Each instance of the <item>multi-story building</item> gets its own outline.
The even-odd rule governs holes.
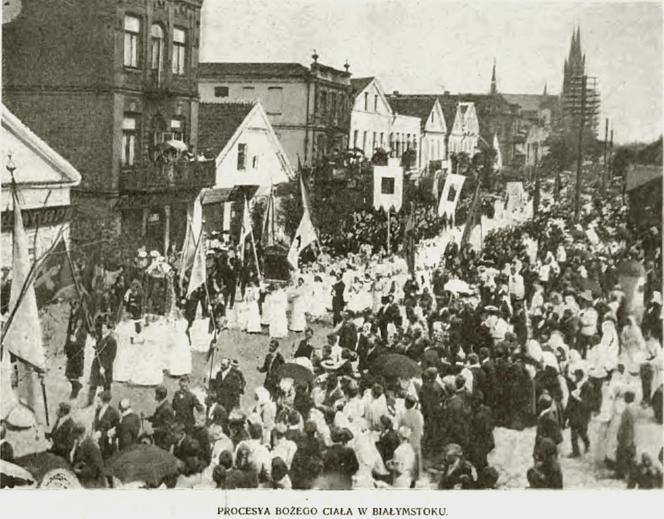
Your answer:
[[[351,99],[351,86],[349,64],[344,65],[345,70],[340,70],[318,63],[318,55],[314,52],[312,64],[308,68],[298,63],[200,63],[198,85],[201,102],[209,103],[232,102],[260,100],[281,143],[289,160],[293,165],[300,164],[310,166],[338,151],[344,151],[348,145],[348,134],[350,123]]]
[[[418,95],[406,95],[395,92],[387,98],[394,111],[415,118],[419,121],[418,136],[420,142],[418,166],[421,169],[429,168],[430,164],[434,164],[437,169],[445,169],[447,156],[447,127],[441,105],[436,96]]]
[[[179,244],[185,230],[187,211],[201,188],[214,184],[214,164],[194,160],[197,137],[198,98],[197,73],[201,0],[125,0],[121,3],[98,0],[70,0],[63,2],[24,0],[21,15],[3,27],[3,95],[9,108],[80,171],[83,181],[72,193],[76,210],[73,231],[80,240],[99,235],[101,223],[110,223],[115,232],[125,231],[151,247],[166,250],[175,239]]]

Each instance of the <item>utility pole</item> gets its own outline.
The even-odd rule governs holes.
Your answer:
[[[603,167],[601,180],[600,185],[602,195],[605,191],[608,176],[608,164],[607,160],[608,144],[609,118],[605,118],[605,131],[603,147]]]
[[[587,80],[587,76],[583,75],[581,79],[581,104],[579,118],[578,154],[576,186],[575,195],[574,216],[575,222],[578,222],[580,211],[581,173],[582,175],[583,153],[583,138],[585,122],[586,88]]]

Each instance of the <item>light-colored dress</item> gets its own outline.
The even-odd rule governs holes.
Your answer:
[[[130,380],[132,384],[144,386],[154,386],[163,383],[163,358],[162,351],[163,339],[166,333],[163,322],[158,321],[148,324],[134,340],[134,351],[136,356],[132,365]]]
[[[312,304],[309,312],[312,317],[317,318],[321,318],[327,316],[327,301],[329,297],[329,289],[323,281],[314,281],[312,289]]]
[[[246,331],[249,333],[261,333],[261,317],[258,304],[259,293],[257,287],[247,287],[245,295],[246,301]]]
[[[290,329],[291,331],[300,332],[304,331],[306,327],[306,318],[305,314],[306,308],[306,300],[302,288],[295,288],[291,294],[291,310]]]
[[[270,296],[269,315],[269,335],[273,338],[283,338],[288,336],[288,320],[287,316],[288,300],[285,290],[277,290]]]
[[[193,351],[200,352],[205,352],[209,351],[210,345],[213,335],[209,333],[209,318],[200,318],[194,320],[189,331],[191,342],[191,347]]]
[[[117,352],[113,367],[113,378],[115,382],[128,382],[130,378],[134,359],[134,346],[131,342],[136,334],[134,322],[127,320],[119,322],[115,329],[117,345]]]
[[[169,320],[167,329],[169,334],[170,343],[168,351],[168,357],[167,370],[171,376],[180,376],[190,374],[192,370],[191,348],[189,344],[189,340],[186,334],[187,323],[186,319],[181,318]]]

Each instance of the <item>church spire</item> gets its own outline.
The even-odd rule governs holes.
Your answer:
[[[496,68],[496,61],[494,57],[491,81],[490,94],[496,94],[497,92]]]

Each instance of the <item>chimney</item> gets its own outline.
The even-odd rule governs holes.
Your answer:
[[[399,91],[398,90],[394,90],[393,93],[394,96],[398,96],[399,95]]]
[[[450,91],[449,90],[445,90],[444,93],[445,96],[449,96],[450,95]]]

